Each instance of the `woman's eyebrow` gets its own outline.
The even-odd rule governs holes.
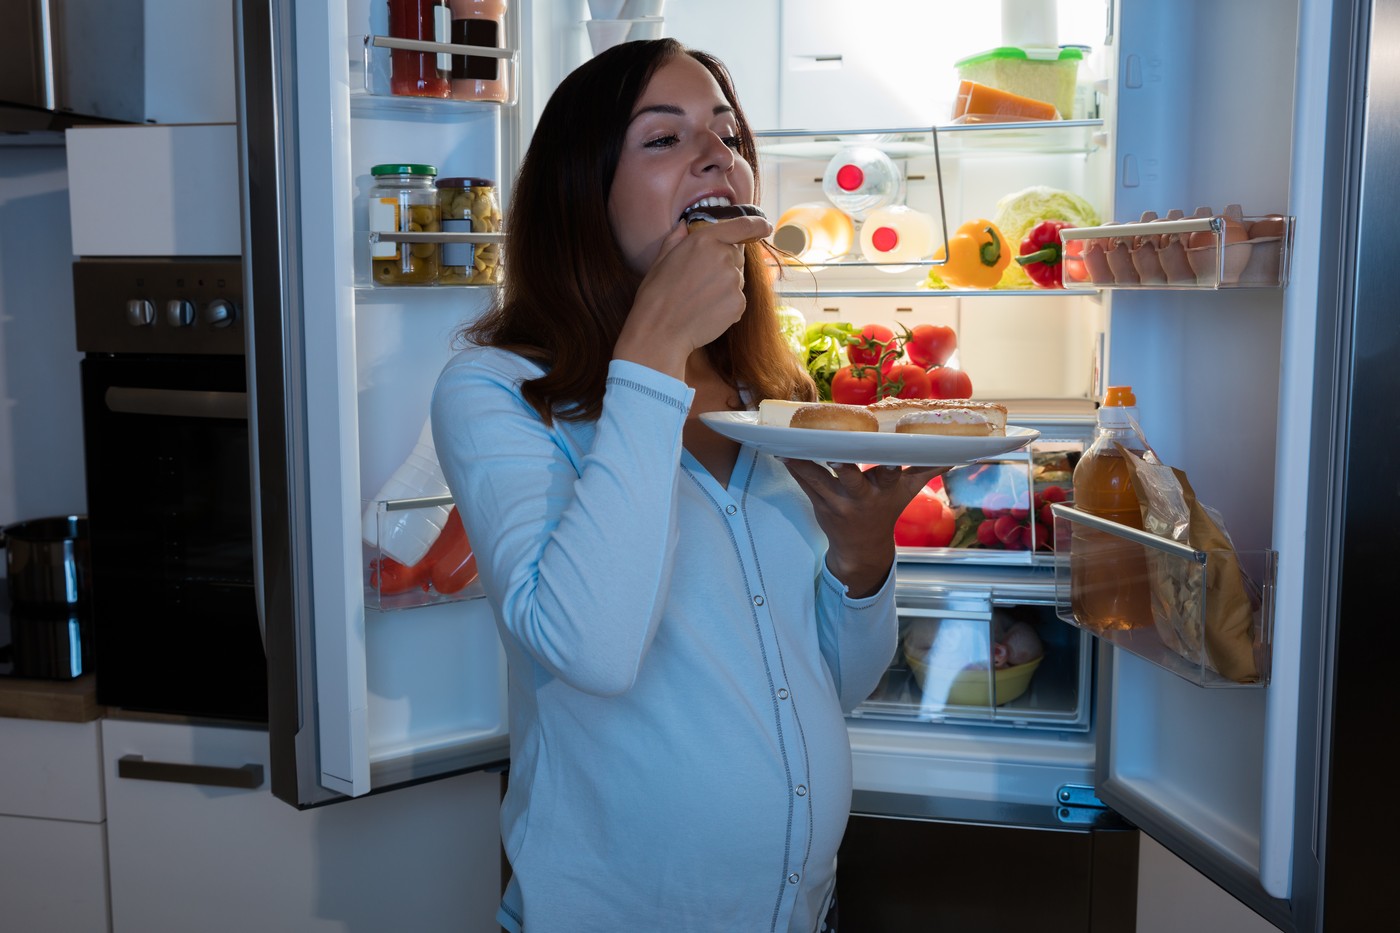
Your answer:
[[[647,113],[661,113],[679,116],[684,116],[685,112],[682,107],[672,104],[657,104],[639,109],[633,116],[633,120]],[[714,107],[712,112],[715,116],[734,113],[734,108],[727,104],[719,104]]]

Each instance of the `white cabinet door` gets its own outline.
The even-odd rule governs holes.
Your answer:
[[[99,730],[97,722],[75,723],[0,717],[0,807],[0,928],[35,933],[97,933],[108,930],[107,891]]]
[[[495,931],[494,915],[500,890],[499,779],[493,774],[470,774],[302,811],[275,799],[268,788],[269,756],[265,730],[108,720],[103,725],[113,933],[210,933],[351,931]],[[183,782],[212,780],[258,784],[250,788]]]
[[[107,883],[102,823],[0,816],[0,928],[28,933],[97,933],[108,930]]]

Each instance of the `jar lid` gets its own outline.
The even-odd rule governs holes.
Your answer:
[[[425,164],[389,163],[372,166],[371,171],[371,176],[396,175],[415,175],[434,176],[438,173],[436,166]]]
[[[442,188],[495,187],[495,181],[491,179],[468,177],[446,177],[436,180],[436,187]]]

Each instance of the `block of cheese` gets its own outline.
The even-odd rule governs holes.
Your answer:
[[[812,404],[804,401],[793,401],[773,399],[762,399],[759,405],[759,424],[767,426],[789,427],[794,412],[799,408]]]
[[[953,114],[954,119],[966,116],[983,116],[1008,117],[1032,120],[1053,121],[1061,118],[1054,104],[1015,94],[972,81],[961,80]]]

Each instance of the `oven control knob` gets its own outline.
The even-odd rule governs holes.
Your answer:
[[[133,327],[139,327],[152,325],[155,317],[155,310],[151,301],[143,299],[131,299],[126,302],[126,319],[128,324]]]
[[[166,319],[169,326],[177,328],[191,325],[194,321],[195,311],[193,303],[188,300],[180,299],[171,299],[166,306]]]
[[[236,304],[224,299],[216,299],[208,304],[202,311],[201,319],[204,324],[218,328],[228,327],[235,322],[237,311]]]

